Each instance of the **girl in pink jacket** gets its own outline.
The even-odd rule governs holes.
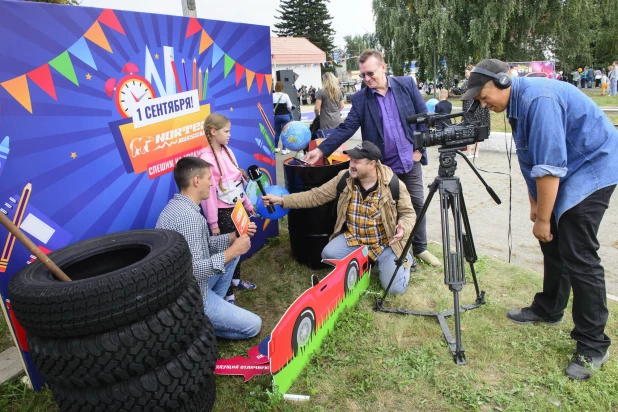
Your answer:
[[[236,228],[231,218],[232,212],[239,198],[250,216],[254,216],[253,206],[244,190],[244,183],[247,179],[246,173],[238,167],[238,163],[232,151],[227,145],[230,139],[231,122],[224,115],[212,113],[205,119],[204,130],[209,146],[202,151],[201,158],[214,166],[211,168],[213,185],[211,186],[209,198],[201,202],[202,208],[213,236],[235,232]],[[234,304],[235,300],[233,289],[248,290],[257,288],[255,284],[240,279],[240,262],[236,267],[230,288],[225,299]]]

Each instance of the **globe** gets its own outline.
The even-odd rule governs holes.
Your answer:
[[[308,125],[300,121],[292,121],[283,127],[281,134],[281,138],[283,143],[286,148],[297,151],[306,149],[311,139],[311,133]]]
[[[269,213],[268,210],[264,204],[261,197],[259,197],[257,202],[256,209],[257,213],[265,218],[274,220],[279,219],[283,217],[288,213],[290,209],[285,209],[278,205],[273,206],[275,209],[273,214]],[[266,194],[272,194],[278,196],[290,195],[290,193],[284,187],[273,185],[265,189]]]
[[[256,181],[250,180],[245,190],[246,193],[251,203],[255,209],[257,205],[257,201],[261,198],[262,194]],[[270,182],[268,177],[266,173],[262,173],[259,180],[264,188],[265,189],[270,186]]]
[[[428,113],[429,112],[434,112],[436,104],[440,102],[437,99],[433,98],[431,99],[429,99],[426,103]]]

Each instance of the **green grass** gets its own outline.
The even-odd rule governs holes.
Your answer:
[[[374,311],[374,294],[362,295],[357,306],[341,315],[334,330],[287,393],[310,395],[312,401],[304,403],[288,403],[270,395],[272,378],[259,375],[245,384],[239,376],[217,376],[217,396],[216,411],[359,410],[443,411],[448,410],[513,411],[531,410],[600,411],[618,410],[618,357],[612,356],[602,371],[586,383],[572,382],[562,374],[575,348],[569,334],[572,326],[569,307],[564,323],[554,327],[543,325],[519,326],[505,319],[506,310],[529,304],[535,292],[541,288],[542,280],[539,274],[487,257],[482,257],[476,265],[480,286],[487,291],[487,305],[462,314],[463,344],[466,350],[468,366],[456,366],[446,345],[438,322],[431,318],[387,314]],[[227,358],[246,354],[247,350],[267,336],[290,303],[309,286],[311,272],[323,277],[329,270],[314,271],[299,265],[292,259],[284,219],[280,237],[243,264],[243,277],[259,284],[258,290],[239,293],[236,302],[263,317],[263,330],[257,338],[240,342],[221,341],[219,346],[220,357]],[[427,310],[443,310],[452,308],[452,295],[444,284],[441,270],[424,265],[412,275],[407,293],[387,302],[387,306]],[[49,390],[39,394],[28,391],[17,380],[0,386],[0,411],[56,411]],[[610,301],[610,313],[606,333],[615,340],[618,336],[617,305]],[[473,303],[474,289],[471,281],[462,291],[462,303]],[[369,290],[376,293],[381,290],[374,270]],[[439,256],[441,249],[431,244],[431,251]]]

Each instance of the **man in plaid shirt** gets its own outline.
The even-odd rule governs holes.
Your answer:
[[[161,213],[155,228],[173,230],[185,236],[192,254],[193,272],[202,293],[205,311],[213,325],[216,335],[228,339],[247,339],[256,336],[262,327],[260,317],[225,300],[224,297],[230,285],[235,268],[241,256],[251,248],[250,238],[256,233],[256,225],[251,221],[247,234],[239,237],[234,233],[217,236],[210,236],[206,219],[200,214],[200,202],[210,196],[211,178],[211,165],[202,159],[191,157],[186,157],[179,160],[174,169],[174,178],[180,192],[171,199]]]
[[[391,169],[380,162],[381,154],[380,150],[375,144],[366,141],[350,150],[343,152],[350,156],[349,177],[337,203],[337,219],[333,236],[322,252],[322,258],[338,260],[350,254],[360,246],[367,246],[370,259],[377,263],[381,284],[385,289],[388,285],[396,268],[395,259],[401,255],[416,220],[416,216],[406,186],[396,177],[400,193],[399,200],[395,203],[390,190],[390,182],[394,175]],[[337,198],[337,185],[347,171],[342,171],[334,178],[320,187],[304,192],[283,196],[267,195],[262,197],[264,204],[279,204],[287,208],[307,208],[319,206]],[[397,273],[389,291],[394,294],[402,294],[406,290],[411,269],[415,271],[416,265],[413,257],[409,253],[407,259]]]

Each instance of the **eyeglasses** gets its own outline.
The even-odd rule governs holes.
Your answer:
[[[375,73],[381,66],[380,64],[374,71],[372,71],[364,73],[359,73],[359,76],[362,80],[363,79],[367,76],[370,77],[374,77]]]

